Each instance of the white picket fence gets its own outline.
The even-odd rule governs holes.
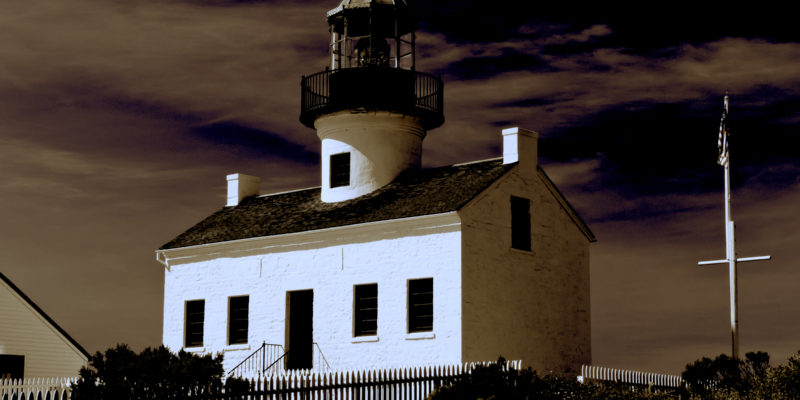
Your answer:
[[[77,381],[78,377],[54,377],[50,378],[34,377],[35,378],[17,379],[0,379],[0,400],[69,400],[71,397],[71,385]]]
[[[630,370],[619,369],[604,367],[583,365],[581,368],[581,374],[578,378],[581,382],[593,381],[604,381],[626,383],[626,384],[657,387],[662,388],[679,388],[683,386],[683,382],[680,376]]]
[[[495,362],[472,362],[472,363],[401,368],[392,368],[368,370],[329,372],[320,373],[312,370],[296,370],[272,375],[243,378],[248,382],[247,398],[256,399],[279,399],[290,400],[313,399],[341,400],[378,399],[413,400],[423,400],[438,387],[461,375],[470,373],[475,367],[493,364]],[[506,362],[506,368],[522,369],[521,359]]]

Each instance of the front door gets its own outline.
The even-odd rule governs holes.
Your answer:
[[[291,291],[287,292],[286,342],[287,350],[286,369],[310,369],[313,365],[312,355],[313,345],[313,290],[304,290],[300,291]]]

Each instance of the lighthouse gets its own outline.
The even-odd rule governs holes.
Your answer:
[[[300,122],[316,131],[321,141],[321,201],[331,203],[352,199],[370,193],[392,181],[403,171],[420,167],[422,142],[428,131],[443,125],[443,82],[439,77],[416,71],[415,40],[416,23],[404,0],[342,0],[339,5],[326,13],[330,36],[329,49],[329,64],[324,71],[302,77]]]
[[[537,162],[538,133],[514,126],[497,132],[497,144],[502,146],[502,157],[421,169],[421,146],[427,132],[444,124],[442,80],[415,70],[415,22],[403,0],[343,0],[326,14],[330,32],[328,68],[302,78],[301,123],[315,130],[321,141],[321,186],[260,195],[259,178],[238,174],[228,175],[227,204],[155,251],[158,260],[165,266],[163,341],[170,349],[206,353],[226,352],[224,368],[228,376],[268,376],[286,370],[309,369],[318,372],[397,368],[406,366],[447,365],[496,360],[501,355],[539,370],[575,375],[582,364],[591,364],[591,339],[589,245],[596,238]]]

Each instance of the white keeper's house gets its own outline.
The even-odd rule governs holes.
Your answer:
[[[40,377],[70,377],[77,376],[80,369],[88,364],[89,353],[51,318],[29,297],[7,277],[0,272],[0,379],[20,379]]]
[[[225,367],[230,373],[311,368],[340,370],[496,360],[500,356],[520,360],[538,370],[577,374],[581,364],[591,364],[589,244],[596,239],[537,162],[537,133],[515,127],[502,130],[503,158],[425,169],[421,168],[421,144],[428,131],[443,124],[443,81],[415,69],[415,23],[403,1],[375,0],[344,0],[326,15],[330,28],[330,64],[324,71],[302,78],[301,122],[314,129],[321,140],[321,187],[260,196],[258,178],[240,174],[228,175],[228,204],[158,249],[155,256],[165,267],[163,342],[171,349],[225,354]]]

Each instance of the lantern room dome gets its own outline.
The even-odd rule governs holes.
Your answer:
[[[406,2],[402,0],[397,1],[391,0],[342,0],[337,7],[328,11],[327,15],[329,18],[341,12],[346,9],[367,8],[376,5],[382,5],[393,6],[397,8],[406,8],[407,6]]]

